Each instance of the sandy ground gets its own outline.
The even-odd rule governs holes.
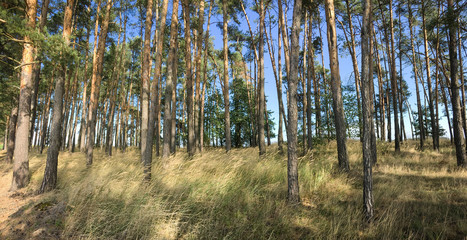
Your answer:
[[[4,163],[6,164],[2,164],[2,168],[0,170],[0,230],[6,227],[9,219],[9,216],[17,212],[20,208],[36,198],[33,194],[26,194],[25,190],[20,190],[16,192],[10,192],[9,189],[11,184],[12,178],[12,165]],[[6,152],[1,150],[0,155],[0,161],[3,161]]]

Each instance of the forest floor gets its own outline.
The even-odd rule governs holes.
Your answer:
[[[33,149],[30,159],[31,184],[16,194],[7,191],[11,181],[11,166],[2,161],[0,165],[0,239],[220,239],[459,239],[467,239],[467,171],[457,168],[453,148],[447,140],[442,140],[440,153],[429,149],[421,152],[416,149],[417,141],[408,141],[401,145],[401,154],[395,154],[391,143],[378,142],[378,162],[373,171],[374,179],[375,218],[372,224],[364,224],[362,212],[362,157],[360,141],[348,140],[348,152],[351,170],[348,174],[337,171],[337,158],[336,145],[334,141],[317,145],[314,150],[299,158],[299,175],[301,204],[292,206],[286,203],[287,187],[287,154],[279,152],[276,145],[270,146],[264,156],[258,156],[258,150],[254,148],[234,149],[226,154],[223,149],[207,148],[205,152],[190,159],[181,151],[166,160],[154,159],[151,182],[143,182],[139,151],[132,149],[125,153],[117,152],[110,158],[99,150],[95,152],[95,161],[91,167],[86,167],[85,155],[79,153],[59,153],[58,189],[42,195],[37,195],[45,166],[46,154],[40,155]]]

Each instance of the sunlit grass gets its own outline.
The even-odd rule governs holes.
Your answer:
[[[235,149],[228,153],[221,149],[208,148],[206,152],[191,159],[183,152],[166,160],[154,158],[151,183],[143,183],[139,152],[135,148],[124,154],[118,152],[112,157],[105,156],[103,152],[97,151],[94,164],[87,168],[84,155],[80,153],[60,153],[58,189],[42,197],[67,202],[67,213],[64,220],[62,238],[109,239],[293,239],[325,238],[424,239],[463,239],[467,234],[467,173],[455,166],[455,156],[448,142],[443,141],[440,153],[427,148],[424,152],[415,151],[416,141],[403,143],[400,154],[394,154],[391,143],[378,142],[378,163],[374,168],[375,221],[370,225],[363,224],[361,211],[362,199],[362,158],[360,141],[349,141],[348,147],[351,166],[351,173],[342,173],[337,170],[336,142],[317,146],[314,150],[299,158],[299,177],[302,205],[292,206],[286,204],[287,186],[286,177],[287,155],[278,153],[277,146],[269,147],[266,155],[259,157],[257,148]],[[31,156],[31,191],[39,188],[45,165],[46,154]]]

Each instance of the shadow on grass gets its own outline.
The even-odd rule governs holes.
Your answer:
[[[467,235],[467,210],[467,194],[466,190],[467,184],[467,177],[441,176],[428,176],[411,174],[383,173],[376,173],[374,177],[375,200],[375,204],[377,211],[377,219],[375,227],[376,237],[406,238],[427,239],[464,239]]]
[[[376,219],[371,226],[363,226],[361,210],[362,188],[361,168],[354,167],[349,174],[335,172],[335,159],[329,156],[329,145],[325,145],[326,150],[314,155],[312,160],[302,159],[299,167],[300,188],[303,205],[291,206],[286,203],[287,189],[286,156],[270,151],[260,159],[256,149],[235,149],[226,155],[222,149],[212,149],[201,155],[187,161],[185,154],[179,154],[164,161],[154,157],[152,182],[142,184],[142,168],[136,153],[118,154],[109,158],[98,152],[94,166],[86,168],[83,154],[61,154],[59,173],[59,189],[47,196],[54,200],[44,201],[46,211],[62,201],[67,203],[66,213],[57,217],[61,238],[74,239],[89,238],[102,239],[276,239],[463,239],[467,233],[466,218],[467,210],[467,178],[460,174],[454,175],[444,172],[437,177],[432,171],[429,176],[420,172],[394,172],[374,171],[374,186]],[[17,222],[29,219],[25,210],[11,217]],[[40,203],[27,206],[36,216],[41,207]],[[413,162],[420,165],[418,169],[431,168],[432,160],[427,163]],[[392,159],[394,166],[405,166],[402,161]],[[31,229],[28,234],[34,233],[38,229]]]

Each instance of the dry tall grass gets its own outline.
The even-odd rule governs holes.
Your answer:
[[[259,158],[257,149],[233,149],[228,155],[221,149],[209,149],[203,154],[189,160],[183,152],[165,161],[155,159],[152,172],[154,177],[150,183],[143,183],[139,152],[132,150],[126,154],[117,153],[111,158],[98,151],[93,167],[86,167],[85,158],[81,153],[60,153],[58,189],[41,197],[42,201],[67,202],[66,214],[61,221],[62,238],[71,239],[286,239],[353,239],[358,238],[381,239],[464,239],[467,235],[467,172],[456,168],[454,153],[448,142],[443,142],[440,153],[429,150],[422,152],[415,150],[415,142],[402,144],[401,154],[395,155],[390,143],[378,143],[378,163],[374,168],[375,222],[368,226],[363,224],[361,210],[362,200],[361,147],[359,141],[350,141],[348,146],[352,172],[345,174],[337,172],[336,142],[318,146],[310,153],[300,159],[299,177],[302,206],[290,206],[286,204],[286,154],[277,153],[275,146],[269,147],[266,155]],[[39,189],[46,158],[45,154],[32,157],[31,162],[32,177],[29,191]]]

